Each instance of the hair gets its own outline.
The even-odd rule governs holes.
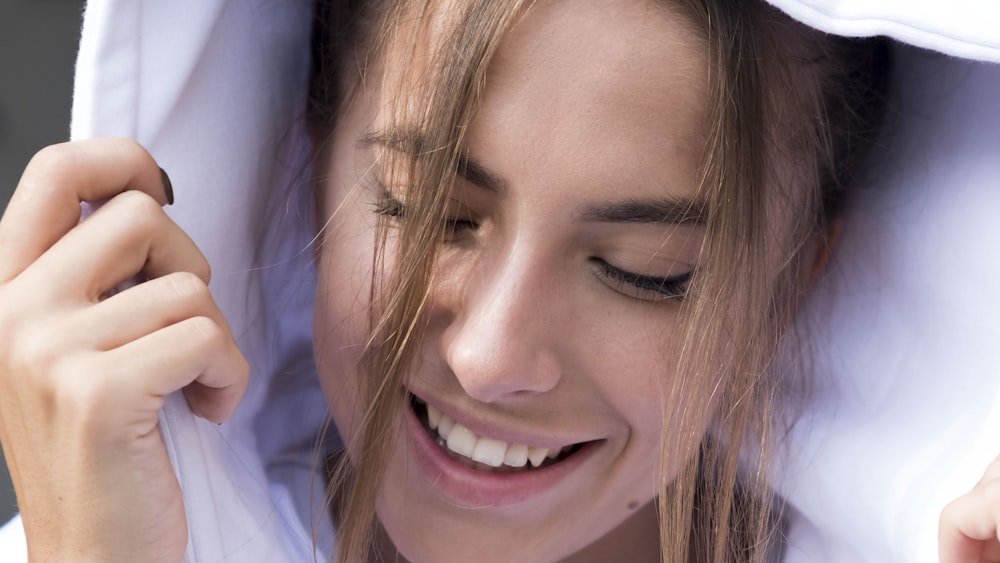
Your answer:
[[[701,196],[708,202],[703,257],[681,309],[682,338],[663,345],[676,347],[677,370],[666,400],[681,406],[679,423],[662,431],[661,467],[676,466],[677,446],[697,453],[676,476],[663,474],[657,499],[664,561],[762,561],[775,543],[775,512],[767,484],[767,463],[788,420],[777,399],[792,377],[775,369],[773,359],[794,318],[811,248],[822,245],[856,179],[854,172],[877,133],[883,111],[889,48],[883,39],[846,39],[809,29],[760,1],[654,0],[681,15],[704,43],[710,72],[709,121],[702,167]],[[381,224],[373,262],[376,274],[388,260],[393,275],[372,281],[371,339],[363,355],[363,421],[349,448],[351,460],[338,468],[330,482],[330,499],[337,499],[339,562],[369,560],[377,527],[375,501],[397,414],[403,408],[397,394],[420,344],[422,320],[454,172],[460,167],[464,133],[476,110],[490,60],[505,34],[531,8],[529,0],[471,0],[450,6],[448,25],[432,45],[426,28],[405,24],[431,18],[442,0],[320,0],[316,3],[308,116],[312,129],[329,132],[356,88],[390,51],[427,54],[419,81],[407,76],[407,93],[383,91],[384,96],[420,96],[423,115],[407,116],[407,128],[418,127],[422,139],[390,168],[413,179],[408,214],[392,256],[385,256],[385,226]],[[708,437],[701,431],[711,403],[713,410]],[[683,401],[685,397],[712,397],[711,402]]]

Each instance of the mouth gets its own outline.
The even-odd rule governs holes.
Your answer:
[[[484,436],[478,436],[462,425],[410,393],[410,404],[424,429],[435,443],[454,460],[477,471],[500,473],[531,472],[561,463],[579,451],[584,444],[580,443],[557,448],[540,448],[525,444],[511,443]]]

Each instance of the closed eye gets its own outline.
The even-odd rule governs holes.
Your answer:
[[[476,231],[480,225],[478,221],[466,216],[453,216],[449,214],[444,220],[444,232],[445,242],[454,242],[457,238],[464,234]],[[407,215],[406,205],[396,198],[387,190],[383,188],[382,195],[375,206],[375,213],[399,221],[405,220]]]
[[[385,192],[381,198],[375,203],[375,214],[392,218],[398,220],[402,220],[405,216],[405,207],[402,203]]]
[[[602,259],[594,257],[589,260],[599,267],[595,274],[601,281],[619,293],[638,300],[656,302],[671,300],[682,301],[686,295],[689,283],[693,272],[690,271],[676,276],[662,277],[642,275],[627,271],[614,266]]]

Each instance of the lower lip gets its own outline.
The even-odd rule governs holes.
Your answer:
[[[595,442],[586,443],[570,456],[559,462],[542,468],[517,472],[500,473],[477,471],[455,460],[436,443],[418,419],[412,408],[406,408],[405,424],[417,467],[427,483],[453,503],[467,508],[506,507],[517,505],[540,495],[554,488],[565,479],[588,458],[597,446]]]

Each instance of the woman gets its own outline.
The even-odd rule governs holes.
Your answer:
[[[361,68],[363,91],[349,83],[318,90],[348,93],[343,105],[315,99],[311,107],[341,109],[324,124],[336,121],[323,217],[333,216],[319,256],[319,287],[350,287],[350,291],[319,291],[316,337],[319,373],[345,373],[362,360],[372,374],[392,373],[390,363],[412,361],[414,372],[388,382],[372,375],[373,390],[323,379],[337,426],[347,437],[392,435],[390,452],[355,450],[357,473],[373,482],[385,464],[382,489],[349,500],[341,550],[352,554],[354,525],[378,505],[380,522],[404,555],[424,560],[467,560],[481,552],[559,561],[599,538],[640,549],[657,545],[634,534],[656,531],[651,518],[656,491],[675,485],[677,493],[663,496],[663,546],[634,559],[685,559],[693,509],[723,531],[694,538],[700,557],[731,559],[769,533],[760,483],[747,485],[747,498],[733,498],[740,449],[733,437],[756,431],[766,449],[774,387],[765,366],[795,301],[822,265],[823,241],[850,161],[878,116],[875,55],[862,44],[818,40],[768,8],[637,4],[549,4],[444,10],[443,23],[408,5],[385,28],[401,31],[382,50],[339,59],[320,68]],[[357,303],[371,282],[342,264],[369,264],[370,248],[337,228],[338,215],[367,203],[398,224],[400,235],[386,235],[404,261],[392,268],[414,274],[376,281],[374,296],[406,296],[388,322],[387,349],[368,347],[367,302]],[[404,257],[425,255],[435,233],[409,217],[440,217],[447,231],[434,270]],[[498,475],[461,471],[439,455],[443,448],[461,463],[518,467],[552,458],[547,468]],[[370,403],[395,412],[401,399],[411,406],[405,431],[386,426],[387,415],[357,409]],[[421,201],[458,169],[450,200]],[[420,545],[433,531],[468,538],[461,544]],[[814,114],[858,119],[824,129],[810,120]],[[776,92],[798,80],[815,85],[779,102]],[[870,84],[819,90],[819,85],[865,76]],[[728,511],[735,510],[741,537],[726,533]],[[382,108],[401,91],[420,101]],[[740,67],[743,60],[767,60],[767,65]],[[405,23],[429,21],[426,28],[409,29]],[[410,352],[402,343],[421,336]],[[481,101],[462,93],[483,90]],[[449,108],[425,116],[423,108]],[[717,80],[704,72],[725,69]],[[361,429],[357,419],[378,421]],[[705,35],[684,33],[688,24]]]
[[[319,251],[319,287],[350,287],[350,291],[319,291],[315,329],[319,373],[346,373],[361,360],[376,389],[323,378],[338,429],[349,438],[391,435],[390,452],[366,450],[362,440],[354,455],[358,473],[373,482],[385,464],[382,490],[350,499],[341,549],[353,553],[352,527],[374,503],[391,539],[411,550],[434,530],[469,539],[464,544],[425,545],[403,554],[425,560],[468,560],[481,551],[528,557],[555,561],[572,555],[598,537],[620,546],[657,547],[633,534],[656,531],[652,502],[657,491],[674,483],[680,492],[663,498],[663,547],[673,560],[685,559],[693,502],[723,529],[732,503],[748,538],[769,533],[761,498],[733,499],[739,448],[731,437],[758,431],[765,448],[774,383],[762,372],[794,302],[821,266],[829,210],[843,186],[841,172],[878,117],[876,86],[819,90],[819,83],[876,71],[865,45],[813,44],[814,37],[789,32],[787,20],[766,8],[675,7],[641,2],[610,5],[548,4],[458,10],[405,6],[385,28],[401,31],[382,50],[339,59],[320,68],[361,68],[360,91],[350,82],[318,90],[348,93],[343,105],[315,99],[311,107],[338,108],[334,133],[323,217],[333,216]],[[398,238],[389,230],[387,265],[397,253],[405,259],[392,269],[414,273],[376,282],[374,296],[406,296],[389,317],[387,335],[369,336],[366,274],[344,270],[343,264],[370,264],[370,245],[353,236],[361,219],[344,219],[349,232],[338,231],[339,215],[368,204],[399,226]],[[409,218],[437,217],[447,229],[434,270],[404,257],[426,255],[437,234]],[[719,531],[695,550],[729,560],[746,540]],[[496,474],[459,470],[440,450],[464,463],[521,468],[552,459],[544,468]],[[388,426],[389,415],[358,406],[400,410],[399,399],[411,406],[405,432]],[[776,91],[798,78],[815,84],[791,99],[776,100]],[[458,169],[450,200],[421,201]],[[816,114],[859,118],[824,131],[809,120]],[[414,364],[413,373],[383,381],[400,357]],[[402,91],[421,102],[385,106]],[[761,58],[772,64],[740,69],[739,61]],[[716,450],[705,438],[711,425],[715,440],[730,442]],[[708,298],[688,297],[689,278]],[[706,69],[727,69],[714,84]],[[790,52],[777,49],[779,26]],[[821,138],[837,148],[820,156]],[[725,141],[739,147],[740,156],[721,148]],[[407,22],[426,22],[427,28],[407,29]],[[482,89],[481,101],[462,94]],[[369,338],[389,345],[364,348]],[[793,192],[795,181],[814,188]],[[683,33],[690,24],[706,35]],[[637,559],[659,558],[658,548]],[[423,108],[449,108],[425,116]],[[696,500],[696,478],[705,481]],[[377,421],[362,429],[360,418]]]
[[[521,557],[556,559],[571,555],[601,557],[581,550],[603,549],[605,542],[620,557],[626,545],[652,550],[651,557],[659,557],[660,544],[670,545],[671,533],[685,541],[695,529],[691,550],[700,557],[728,560],[737,549],[767,532],[765,506],[746,505],[764,497],[752,486],[746,499],[734,495],[735,470],[740,450],[736,437],[751,429],[766,436],[768,417],[762,417],[755,427],[748,419],[769,413],[766,407],[735,399],[747,396],[767,399],[773,390],[764,368],[801,289],[807,287],[823,262],[824,213],[815,199],[781,189],[797,180],[814,180],[825,173],[837,179],[838,166],[827,166],[813,150],[825,135],[801,117],[819,108],[834,116],[816,89],[802,88],[797,96],[778,102],[773,90],[751,117],[702,102],[714,92],[723,101],[729,89],[723,79],[709,80],[695,70],[708,68],[706,51],[722,58],[711,68],[724,68],[726,50],[712,50],[713,35],[705,39],[689,29],[698,16],[673,5],[663,9],[630,2],[604,20],[600,35],[585,33],[597,14],[551,5],[535,6],[519,21],[516,6],[504,12],[510,19],[483,17],[484,22],[500,23],[495,30],[487,27],[482,46],[497,49],[493,64],[471,65],[486,74],[487,88],[477,107],[436,103],[441,92],[420,90],[438,82],[415,80],[425,74],[469,69],[462,65],[434,64],[434,54],[420,48],[439,45],[422,33],[447,32],[453,12],[416,18],[404,9],[395,14],[398,25],[382,27],[401,31],[372,57],[346,57],[348,63],[375,61],[357,91],[342,84],[333,88],[333,94],[350,93],[343,105],[319,104],[320,108],[336,107],[337,128],[328,153],[330,171],[319,191],[321,218],[332,217],[317,251],[320,276],[316,320],[317,360],[339,430],[345,434],[360,478],[382,486],[360,485],[338,516],[344,535],[340,557],[351,561],[366,548],[367,517],[375,505],[393,543],[412,559],[440,560],[444,553],[468,560],[467,548],[481,555],[484,545],[503,550],[504,559],[522,549]],[[224,335],[226,326],[201,290],[196,290],[191,319],[214,319],[208,330],[208,350],[202,357],[211,368],[177,370],[209,387],[221,387],[224,392],[212,394],[203,387],[189,387],[188,396],[196,411],[215,420],[224,416],[241,384],[239,358]],[[436,430],[448,449],[479,463],[494,464],[493,451],[475,452],[484,436],[506,443],[504,462],[522,468],[526,460],[506,460],[509,450],[535,447],[555,456],[547,468],[540,468],[534,478],[528,469],[516,476],[479,475],[486,468],[475,466],[476,475],[443,455],[412,421],[426,422],[429,436]],[[166,280],[176,283],[178,275],[156,276],[176,269],[203,273],[204,267],[185,239],[167,224],[162,246],[153,245],[153,258],[144,271],[156,279],[101,302],[121,303]],[[441,136],[441,115],[431,115],[429,123],[409,105],[387,105],[384,92],[419,92],[437,108],[465,107],[472,119],[447,119],[442,122],[468,125],[465,140],[460,143],[451,132]],[[617,106],[594,96],[568,96],[562,105],[553,103],[565,83],[577,80],[589,87],[579,90],[585,94],[617,92],[606,85],[627,83],[642,71],[641,84],[658,83],[664,86],[648,101],[632,90],[629,97],[646,103]],[[88,529],[87,540],[106,539],[119,550],[124,542],[148,557],[150,545],[162,542],[167,557],[176,556],[184,521],[175,522],[152,536],[103,537]],[[133,147],[90,144],[84,148],[60,149],[71,154],[94,149],[101,154],[119,151],[118,160],[133,161],[140,181],[136,184],[158,196],[154,165]],[[790,85],[802,70],[791,62],[813,59],[789,57],[785,62],[749,78],[750,84],[732,81],[744,110],[764,75]],[[698,534],[706,529],[683,521],[695,504],[706,509],[712,521],[727,529],[727,512],[735,503],[738,515],[758,518],[756,525],[735,524],[732,540],[723,532]],[[359,239],[359,232],[365,237],[381,232],[388,242],[388,271],[412,271],[419,275],[386,275],[377,267],[374,275],[390,288],[371,284],[371,243]],[[154,450],[131,452],[121,464],[101,462],[101,467],[136,467],[152,459],[157,440],[148,433],[155,423],[156,404],[145,409],[141,434]],[[415,536],[423,522],[438,529],[442,524],[475,536],[466,542],[428,544]],[[663,355],[672,348],[658,345],[677,326],[707,328],[707,344],[679,339],[680,360]],[[472,425],[482,428],[471,451],[451,437],[457,426],[445,436],[432,408],[458,420],[468,434]],[[405,341],[388,346],[388,353],[368,342],[368,311],[374,309],[376,343],[406,335],[406,327],[417,327],[422,340],[408,349]],[[658,490],[655,472],[676,491],[662,496],[664,533],[660,541],[648,508]],[[710,150],[707,164],[696,147],[724,138],[722,133],[734,133],[744,147],[759,147],[755,151]],[[89,224],[112,221],[117,206],[140,205],[155,217],[146,199],[132,195],[113,199]],[[375,439],[379,432],[393,435],[392,445],[426,443],[410,455],[419,460],[422,447],[428,460],[416,462],[420,469],[411,472],[403,446],[383,450]],[[114,523],[115,513],[100,521],[102,533],[121,534],[135,524],[150,530],[128,510]],[[734,291],[730,279],[719,271],[719,256],[727,257],[726,267],[738,266],[741,274],[762,282],[743,285],[759,293]],[[647,52],[616,52],[597,40],[610,37],[613,45],[631,45],[636,34],[664,44]],[[358,360],[378,377],[374,391],[389,389],[388,399],[357,394],[371,393],[353,373]],[[739,333],[731,339],[717,336],[728,317],[712,309],[714,303],[733,303]],[[574,70],[554,84],[547,73],[523,75],[539,64],[538,53],[546,53],[559,63],[544,68]],[[417,365],[402,394],[396,382],[380,387],[384,374],[403,375],[405,363],[395,366],[396,353]],[[128,475],[115,474],[115,490],[127,497],[150,486],[149,474],[130,482]],[[565,505],[581,516],[574,528],[562,527],[556,518],[537,513]],[[383,296],[410,296],[401,306],[389,306],[391,328],[383,333],[379,322]],[[429,197],[441,193],[433,179],[456,171],[460,178],[450,199]],[[576,492],[587,490],[605,510],[573,508],[579,500],[566,493],[568,480]],[[360,426],[359,406],[373,405],[390,413],[374,415],[375,424]],[[660,369],[660,362],[693,367],[691,382]],[[116,499],[101,495],[98,505],[116,510],[138,508],[126,498]],[[569,292],[564,301],[543,300],[538,287],[550,285]],[[756,203],[758,211],[725,211],[725,201],[734,198]],[[553,439],[550,432],[502,429],[517,426],[514,420],[527,419],[526,427],[565,427]],[[408,413],[411,429],[399,435],[390,415],[399,410]],[[447,238],[433,270],[426,256],[436,251],[440,225],[447,227]],[[373,210],[402,231],[397,240],[393,230],[375,230]],[[622,363],[631,366],[627,386],[609,376]],[[687,541],[673,542],[668,555],[675,561],[689,550]],[[777,27],[782,20],[768,11],[759,11],[757,22]],[[393,55],[416,53],[416,68],[403,68]],[[662,152],[642,151],[672,145],[670,166],[663,167]],[[580,330],[577,339],[549,338],[556,330]],[[735,194],[726,179],[740,178],[749,194]],[[546,159],[552,144],[565,150],[569,159]],[[82,156],[92,170],[106,172],[101,158]],[[775,42],[745,39],[750,49],[774,48]],[[28,530],[46,529],[43,523],[26,511]],[[316,130],[326,116],[313,114],[313,137],[321,141],[325,136]],[[173,503],[178,497],[165,475],[162,490]],[[366,182],[357,174],[374,166],[382,172]],[[706,486],[698,494],[697,479],[721,481],[721,488]],[[31,170],[60,170],[61,164],[42,161]],[[633,308],[635,300],[669,301],[642,309]],[[535,512],[505,510],[504,503],[518,508],[536,501]],[[667,437],[663,460],[655,453],[661,432]],[[440,503],[442,499],[478,507],[475,512]],[[32,497],[30,481],[18,485],[21,498]],[[708,358],[722,358],[722,370],[707,369]],[[405,516],[414,504],[426,509],[415,518]],[[524,315],[541,311],[549,326]],[[579,285],[582,265],[590,269],[585,279],[593,285]],[[629,63],[648,62],[628,70],[620,62],[625,55]],[[525,532],[539,532],[536,542],[524,542]],[[739,253],[747,239],[755,243],[750,253]],[[168,301],[164,310],[176,314],[179,303]],[[201,287],[189,276],[180,278],[187,287]],[[539,130],[537,123],[552,120],[556,126]],[[413,22],[435,22],[426,28],[413,29]],[[106,180],[110,191],[127,182]],[[742,371],[752,376],[744,382],[733,376]],[[657,220],[636,221],[637,217],[648,217],[656,210]],[[615,468],[605,480],[600,467]],[[685,285],[689,276],[693,288],[689,299]],[[538,329],[539,333],[519,334],[526,327]],[[646,130],[668,137],[643,137]],[[460,25],[455,30],[482,29],[474,26]],[[171,374],[169,386],[183,384]],[[392,259],[397,253],[404,258],[397,266]],[[399,51],[412,40],[413,51]],[[606,69],[617,69],[612,83]],[[502,535],[517,532],[518,542]],[[175,321],[160,321],[169,331]],[[531,498],[518,497],[525,489],[526,484]],[[35,531],[34,546],[48,543],[40,540]],[[475,421],[479,416],[504,422]],[[182,250],[159,254],[157,248]],[[748,165],[734,156],[750,156]],[[591,306],[581,311],[575,306],[581,302]],[[724,392],[716,397],[714,386],[720,385]],[[495,37],[511,38],[509,43],[499,43]],[[120,424],[102,427],[113,433]],[[422,135],[412,135],[414,121]],[[485,450],[497,450],[497,443],[489,443]],[[151,238],[148,231],[130,235]],[[185,360],[196,356],[195,352],[184,352]],[[798,156],[779,160],[774,154]],[[617,262],[636,262],[626,269]],[[726,443],[722,451],[715,449],[715,443]],[[735,36],[717,36],[720,43]],[[663,268],[655,273],[633,271]],[[70,543],[80,536],[65,534]],[[188,344],[181,336],[176,348]],[[616,358],[607,357],[611,351],[622,354]],[[683,430],[663,433],[663,427]],[[368,304],[370,286],[375,300]],[[616,184],[625,178],[628,189]],[[472,281],[468,284],[458,284],[463,277]],[[606,233],[593,224],[611,228]],[[427,133],[440,135],[438,143]],[[439,216],[441,221],[419,220]],[[669,303],[684,298],[684,305]],[[606,179],[607,169],[617,171]],[[430,285],[429,295],[420,284]],[[58,452],[71,450],[66,443]],[[495,146],[497,138],[509,140]],[[649,193],[647,184],[659,188]],[[512,99],[531,103],[511,104]],[[731,341],[738,354],[728,349]],[[658,400],[661,392],[669,401]],[[857,132],[864,127],[845,128]],[[764,557],[760,550],[752,558]]]

